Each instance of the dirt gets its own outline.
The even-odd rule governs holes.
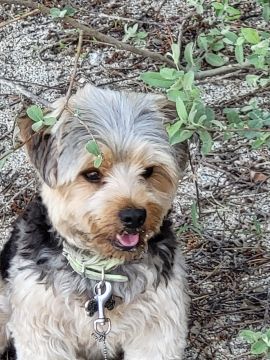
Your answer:
[[[220,360],[234,359],[252,360],[247,344],[239,337],[239,330],[248,328],[263,329],[269,325],[269,305],[270,301],[269,282],[270,261],[269,182],[269,150],[264,148],[260,150],[251,150],[248,141],[236,137],[224,142],[217,135],[214,148],[207,157],[200,156],[196,142],[192,144],[191,154],[193,169],[189,166],[177,194],[172,217],[186,260],[191,301],[190,320],[190,331],[186,353],[186,360]],[[48,17],[35,14],[2,27],[0,34],[0,77],[11,79],[42,98],[51,101],[66,93],[74,63],[78,35],[75,30]],[[133,24],[140,20],[140,29],[149,32],[146,48],[165,54],[170,48],[171,38],[177,39],[177,31],[183,15],[189,10],[184,1],[165,1],[159,12],[162,1],[77,1],[69,1],[72,6],[82,10],[74,16],[88,24],[121,40],[124,34],[124,23]],[[152,61],[85,38],[73,90],[88,82],[99,86],[136,91],[152,91],[138,79],[141,72],[159,67]],[[38,180],[23,151],[19,149],[9,157],[0,173],[0,213],[1,219],[0,244],[7,239],[13,221],[23,210],[38,189]],[[0,150],[2,154],[13,147],[14,120],[23,107],[25,100],[19,93],[4,85],[0,85]],[[204,100],[209,105],[222,107],[224,102],[241,95],[248,94],[251,90],[240,77],[208,79],[201,83]],[[0,24],[28,11],[21,6],[0,6]],[[201,211],[200,220],[192,219],[191,206],[198,200]],[[258,98],[265,108],[270,108],[269,93],[265,92]],[[132,22],[114,17],[122,17],[136,19]],[[47,0],[45,5],[53,7],[53,1]],[[249,99],[241,98],[241,105]],[[197,198],[195,180],[199,197]]]

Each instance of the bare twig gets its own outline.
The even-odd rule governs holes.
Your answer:
[[[61,21],[72,26],[72,27],[77,28],[83,31],[86,36],[92,37],[102,42],[108,43],[115,46],[119,49],[128,51],[144,57],[147,57],[162,63],[166,63],[174,68],[174,63],[168,58],[158,53],[153,52],[146,49],[138,48],[118,40],[113,37],[104,34],[100,32],[89,26],[87,26],[68,16],[63,17],[65,18],[58,19]],[[35,9],[39,9],[41,13],[46,15],[50,14],[50,9],[42,4],[37,3],[30,0],[0,0],[0,3],[13,4],[21,5],[27,7]]]
[[[0,24],[0,28],[5,27],[5,26],[22,19],[36,14],[40,12],[39,11],[38,9],[34,9],[34,10],[27,12],[16,17],[12,19],[10,19],[1,23]]]
[[[18,84],[10,80],[5,79],[0,77],[0,84],[6,85],[7,86],[18,92],[28,98],[34,103],[38,103],[49,109],[53,107],[52,106],[51,103],[50,103],[44,99],[41,98],[27,90],[25,88]]]
[[[195,170],[192,161],[192,159],[190,151],[190,144],[188,141],[187,153],[188,151],[188,157],[191,169],[193,175],[193,179],[195,186],[196,194],[198,209],[199,219],[201,216],[201,211],[200,196],[198,183]]]
[[[124,17],[121,16],[108,14],[100,13],[94,12],[96,13],[89,13],[87,10],[87,14],[91,16],[99,17],[104,18],[121,21],[127,22],[131,22],[141,24],[154,25],[160,27],[166,26],[164,24],[152,21],[145,21],[134,18]]]
[[[81,53],[83,38],[83,30],[80,30],[79,34],[79,38],[77,47],[76,56],[74,62],[74,66],[73,71],[71,75],[69,87],[66,96],[66,107],[70,98],[72,89],[76,75],[78,65],[78,61]]]
[[[192,12],[183,17],[182,22],[179,27],[178,36],[178,41],[177,41],[180,53],[179,57],[179,61],[181,61],[181,54],[182,44],[182,40],[184,33],[184,27],[188,19],[192,17],[192,16],[196,13]]]
[[[64,110],[66,110],[70,111],[70,109],[68,107],[68,103],[71,96],[72,89],[76,75],[78,65],[78,61],[81,53],[83,38],[83,32],[81,29],[79,33],[79,38],[77,47],[76,54],[74,62],[74,67],[71,75],[70,82],[68,90],[66,94],[66,100],[64,105],[57,118],[60,119],[62,114],[63,114]]]

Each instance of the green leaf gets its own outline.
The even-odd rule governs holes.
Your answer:
[[[208,49],[208,45],[207,36],[206,38],[205,34],[200,34],[202,35],[199,35],[197,42],[199,47],[204,50],[207,51]]]
[[[251,346],[251,353],[255,355],[259,355],[265,353],[268,349],[268,347],[266,343],[262,340],[259,340]]]
[[[221,130],[226,130],[226,127],[221,121],[217,120],[212,120],[211,123],[212,124],[216,126]]]
[[[212,3],[213,8],[216,10],[223,10],[224,9],[224,5],[223,4],[218,2],[213,2],[215,3]]]
[[[61,10],[59,16],[60,18],[64,18],[67,12],[66,10]]]
[[[45,116],[43,120],[44,125],[47,126],[53,126],[57,121],[58,120],[54,117],[47,117]]]
[[[255,66],[255,68],[260,69],[267,70],[267,66],[265,64],[265,58],[264,56],[260,56],[255,54],[251,54],[253,55],[248,56],[248,59],[249,63]]]
[[[250,111],[248,115],[250,119],[254,120],[258,120],[258,121],[263,119],[263,112],[257,109],[252,109],[254,110]]]
[[[167,127],[167,131],[170,139],[172,137],[177,133],[175,132],[178,132],[181,126],[181,122],[179,121],[177,121],[173,124],[169,124]]]
[[[180,55],[180,48],[178,44],[177,43],[173,43],[171,46],[172,53],[172,57],[174,62],[176,66],[177,67],[178,67]]]
[[[245,40],[244,37],[238,37],[236,43],[235,44],[239,46],[244,44]]]
[[[263,78],[259,80],[259,83],[261,87],[265,87],[266,86],[270,83],[270,79]]]
[[[263,119],[260,118],[258,119],[249,120],[248,123],[248,127],[252,129],[254,128],[261,129],[263,127],[264,123],[263,124]]]
[[[220,56],[216,54],[211,53],[207,53],[205,56],[205,58],[206,62],[212,66],[217,67],[223,66],[226,62],[226,60]]]
[[[102,155],[100,154],[99,154],[94,161],[94,166],[95,168],[99,168],[101,166],[103,159]]]
[[[190,70],[186,73],[185,74],[183,78],[183,86],[184,90],[191,90],[192,86],[194,82],[194,76],[195,78],[194,72]]]
[[[258,79],[259,81],[259,76],[257,75],[246,75],[246,79],[245,79],[248,85],[254,87],[258,86],[257,85]]]
[[[266,22],[269,22],[270,18],[270,4],[268,3],[267,5],[267,3],[263,5],[263,17]]]
[[[226,116],[229,122],[229,123],[234,124],[238,124],[240,121],[241,120],[239,114],[237,110],[233,109],[232,109],[226,108],[228,109],[224,109],[224,113]]]
[[[177,71],[176,69],[168,68],[165,67],[165,68],[160,69],[160,73],[161,77],[167,80],[174,80],[178,79],[182,74],[183,76],[183,71]]]
[[[260,41],[260,36],[257,30],[252,28],[241,28],[241,32],[247,42],[251,44],[258,44]]]
[[[50,9],[50,15],[53,17],[58,18],[60,15],[61,10],[58,8],[54,8],[56,7]]]
[[[26,112],[30,119],[31,119],[35,122],[38,122],[43,120],[43,113],[42,109],[38,106],[37,105],[33,105],[29,107],[28,107],[26,111]]]
[[[167,96],[168,100],[175,102],[176,102],[177,97],[179,97],[181,93],[180,92],[179,90],[170,90],[167,92]]]
[[[226,39],[227,39],[233,44],[235,44],[238,38],[238,36],[234,33],[230,31],[227,31],[224,35]]]
[[[34,132],[39,132],[37,131],[41,130],[44,125],[43,121],[42,120],[37,122],[36,121],[33,125],[32,123],[32,128]]]
[[[196,202],[194,201],[192,204],[191,210],[191,214],[192,222],[193,226],[198,229],[201,229],[201,225],[199,224],[199,220],[198,207]]]
[[[71,17],[72,16],[76,13],[76,10],[72,7],[68,5],[66,5],[63,10],[67,11],[66,12],[66,15]]]
[[[171,145],[175,145],[175,144],[183,142],[188,139],[193,135],[194,131],[188,130],[181,130],[177,132],[169,139]]]
[[[177,113],[181,121],[181,123],[186,123],[186,122],[188,119],[188,114],[186,108],[186,107],[183,101],[179,96],[176,100],[176,107]]]
[[[268,138],[270,138],[270,134],[266,134],[268,135],[267,138],[262,137],[258,138],[252,142],[252,149],[258,149],[267,142]]]
[[[223,49],[224,49],[225,45],[224,47],[224,43],[223,40],[218,40],[220,41],[215,42],[211,47],[213,51],[217,52]]]
[[[235,55],[236,59],[239,64],[243,64],[244,60],[244,52],[243,45],[236,45],[235,48]]]
[[[193,48],[194,44],[195,43],[191,42],[187,44],[184,51],[184,57],[188,65],[191,67],[195,66],[195,63],[193,57]]]
[[[148,36],[148,32],[142,31],[141,31],[136,34],[137,38],[142,39],[144,39]]]
[[[235,19],[239,18],[241,16],[241,12],[237,9],[231,6],[228,6],[226,10],[228,15],[231,17],[233,17]]]
[[[213,141],[211,136],[209,132],[207,130],[203,130],[203,129],[201,130],[197,130],[199,136],[202,143],[202,147],[201,149],[203,154],[206,155],[211,151],[213,145]]]
[[[88,141],[85,147],[86,147],[86,149],[89,153],[94,155],[97,156],[101,155],[101,153],[98,145],[96,141],[95,140],[91,140],[89,141]]]
[[[174,80],[168,80],[163,78],[160,74],[161,73],[153,72],[147,72],[140,75],[140,79],[144,81],[147,84],[154,87],[163,88],[169,88],[174,84]]]

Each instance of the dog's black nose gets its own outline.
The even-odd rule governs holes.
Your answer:
[[[143,225],[145,221],[146,217],[146,210],[142,208],[143,209],[133,208],[125,208],[119,212],[119,215],[120,219],[124,226],[128,228],[135,229]]]

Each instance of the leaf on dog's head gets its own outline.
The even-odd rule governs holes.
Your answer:
[[[28,107],[26,111],[26,112],[29,117],[29,118],[35,122],[43,121],[43,113],[42,109],[38,106],[37,105],[33,105],[29,107]]]
[[[32,127],[33,131],[37,132],[43,128],[44,124],[42,120],[37,122],[36,121],[33,125],[32,123]]]
[[[101,152],[97,143],[95,140],[91,140],[87,142],[86,146],[86,150],[91,154],[97,156],[101,155]]]
[[[102,155],[100,155],[102,154],[98,155],[94,161],[94,166],[95,168],[99,168],[101,166],[103,159]]]

